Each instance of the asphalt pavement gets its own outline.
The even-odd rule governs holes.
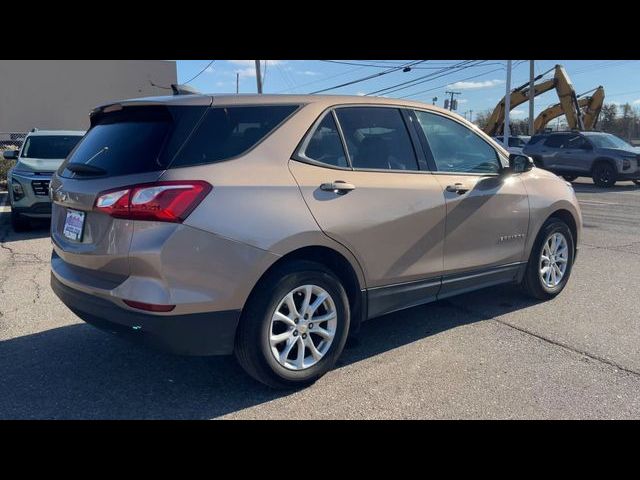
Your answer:
[[[213,418],[274,419],[429,419],[433,418],[538,419],[640,418],[640,188],[626,181],[610,189],[597,189],[586,179],[574,183],[585,221],[581,249],[568,286],[560,296],[549,302],[532,302],[511,286],[495,287],[378,318],[364,324],[358,343],[346,349],[337,367],[310,388],[289,393],[269,390],[246,376],[232,357],[179,357],[131,344],[84,324],[58,300],[49,287],[49,261],[51,245],[46,222],[33,232],[17,234],[9,226],[9,207],[0,207],[0,419],[209,419]],[[0,205],[4,203],[6,192],[1,192]]]

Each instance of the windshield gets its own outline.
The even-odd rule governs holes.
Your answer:
[[[625,149],[634,148],[630,144],[620,138],[616,136],[611,134],[605,135],[588,135],[589,140],[598,148],[604,148]]]
[[[26,140],[21,155],[22,158],[52,159],[65,159],[67,156],[80,140],[83,136],[41,135],[36,136],[29,136]]]

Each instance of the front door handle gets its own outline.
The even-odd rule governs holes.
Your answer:
[[[343,195],[355,189],[355,185],[339,180],[333,181],[335,182],[324,183],[320,185],[320,189],[324,191],[331,191],[336,194]]]
[[[459,195],[461,195],[469,191],[469,188],[465,187],[462,183],[454,183],[456,184],[446,186],[446,191],[449,192],[456,193]]]

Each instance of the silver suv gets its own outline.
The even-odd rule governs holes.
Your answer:
[[[184,355],[234,354],[249,374],[272,387],[291,387],[311,383],[333,367],[347,339],[366,319],[481,288],[514,281],[535,298],[548,299],[560,293],[569,279],[581,230],[581,215],[572,187],[555,175],[535,168],[528,157],[512,156],[472,124],[447,111],[421,103],[371,97],[251,95],[182,95],[125,101],[94,109],[87,135],[53,177],[52,288],[65,304],[82,319],[105,330],[152,343]]]
[[[23,231],[30,228],[30,220],[39,218],[48,219],[51,215],[51,202],[49,196],[49,185],[52,174],[59,168],[63,161],[84,135],[85,131],[45,130],[39,130],[33,129],[26,137],[20,149],[4,151],[4,158],[17,161],[16,165],[8,172],[9,197],[11,208],[11,217],[12,225],[15,231]]]
[[[532,157],[537,166],[553,172],[564,177],[567,181],[572,181],[579,177],[591,177],[596,185],[600,187],[613,187],[618,180],[630,180],[640,185],[640,149],[629,144],[620,138],[612,134],[600,132],[555,132],[535,135],[523,148],[523,153]]]

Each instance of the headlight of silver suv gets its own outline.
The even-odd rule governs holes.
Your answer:
[[[23,186],[16,179],[12,178],[11,185],[12,189],[12,193],[14,201],[18,201],[24,198],[25,194]]]

